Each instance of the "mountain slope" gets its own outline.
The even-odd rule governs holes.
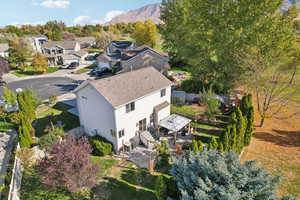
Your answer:
[[[119,23],[122,22],[126,23],[140,21],[144,22],[142,21],[150,20],[154,23],[157,24],[161,23],[160,16],[160,8],[161,4],[159,3],[155,4],[151,4],[135,10],[130,11],[126,13],[120,15],[114,18],[109,22],[106,23],[106,25]]]
[[[122,22],[126,23],[140,21],[144,22],[142,21],[150,20],[156,24],[157,24],[161,23],[160,16],[160,10],[161,3],[156,3],[158,4],[153,4],[147,5],[141,8],[134,10],[128,12],[117,16],[110,21],[104,24],[107,25],[111,25]],[[288,9],[291,5],[295,4],[299,6],[300,6],[300,0],[284,0],[283,3],[282,8],[281,8],[283,11]]]

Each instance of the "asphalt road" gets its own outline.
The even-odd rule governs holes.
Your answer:
[[[58,77],[45,77],[43,78],[39,78],[24,80],[8,83],[7,86],[10,90],[15,91],[16,91],[16,89],[20,88],[24,90],[28,89],[32,89],[37,95],[37,96],[43,100],[47,99],[51,96],[53,95],[58,96],[69,92],[76,88],[77,86],[74,82],[74,80],[70,78]],[[2,89],[0,89],[0,92],[2,96]]]

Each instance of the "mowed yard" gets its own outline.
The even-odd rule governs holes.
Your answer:
[[[250,146],[246,148],[242,157],[242,161],[251,160],[257,160],[259,166],[263,167],[274,175],[281,175],[283,179],[278,189],[278,195],[292,195],[300,199],[300,116],[295,116],[288,119],[270,119],[266,120],[264,128],[256,127],[256,129]],[[259,125],[259,116],[256,116],[256,125]],[[298,109],[300,112],[300,109],[293,105],[293,110]]]

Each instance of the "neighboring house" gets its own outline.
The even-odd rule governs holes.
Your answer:
[[[91,48],[95,46],[96,44],[96,38],[91,36],[92,37],[80,37],[73,39],[80,44],[80,48],[82,49],[87,48]]]
[[[42,53],[42,45],[48,41],[48,40],[47,36],[43,35],[25,35],[24,37],[26,38],[31,45],[34,51],[40,53]]]
[[[170,114],[171,88],[171,82],[163,75],[153,68],[149,67],[126,73],[121,74],[106,78],[97,80],[88,80],[78,87],[75,91],[77,99],[77,104],[81,125],[89,136],[99,135],[105,138],[113,144],[115,151],[126,150],[130,150],[134,141],[144,131],[152,127],[157,127],[159,122],[163,119],[167,118]]]
[[[76,52],[80,51],[80,46],[78,42],[74,41],[54,41],[52,42],[47,42],[42,45],[42,51],[45,56],[48,60],[49,65],[62,65],[65,63],[64,58],[65,56],[69,55],[73,55],[74,52]]]
[[[97,57],[97,64],[99,69],[106,67],[111,69],[115,67],[119,69],[119,73],[127,72],[147,67],[153,67],[165,75],[167,75],[167,73],[170,68],[168,55],[159,52],[149,47],[144,45],[130,50],[125,50],[117,54],[110,55],[106,54],[103,54]]]
[[[88,52],[86,50],[82,49],[78,51],[70,52],[70,53],[66,55],[62,55],[62,59],[63,65],[68,65],[74,62],[81,63],[83,63],[88,54]]]
[[[119,71],[119,73],[132,71],[135,70],[151,66],[155,68],[157,70],[165,75],[167,75],[168,71],[170,68],[168,55],[164,54],[161,53],[147,46],[142,46],[140,47],[133,49],[135,50],[127,51],[123,52],[122,55],[120,62],[121,71]]]
[[[111,41],[113,42],[109,43],[105,49],[106,49],[106,54],[110,56],[120,56],[123,51],[132,50],[135,48],[136,48],[136,44],[134,42],[126,41]]]
[[[0,43],[0,57],[3,57],[4,58],[9,56],[9,44],[7,43]]]

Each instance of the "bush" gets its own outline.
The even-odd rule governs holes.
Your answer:
[[[58,136],[54,134],[47,134],[43,136],[39,139],[39,146],[42,148],[47,149],[51,147],[52,145],[56,144],[59,140],[59,136]]]
[[[113,145],[104,138],[100,136],[89,137],[89,141],[93,149],[93,154],[97,156],[104,156],[108,155],[112,153]]]

